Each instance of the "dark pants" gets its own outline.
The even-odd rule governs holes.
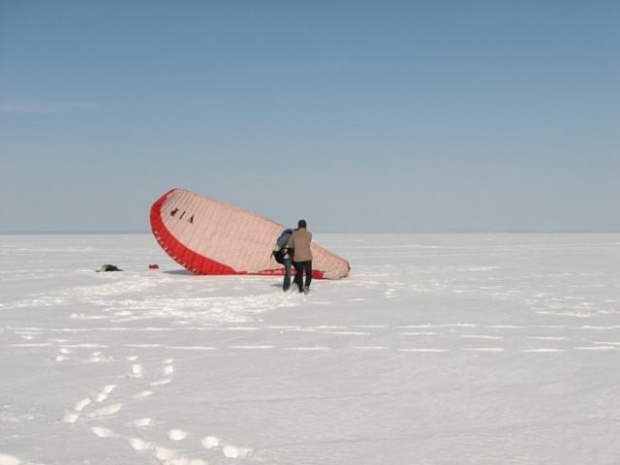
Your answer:
[[[298,287],[300,292],[303,292],[304,286],[309,289],[312,278],[312,261],[295,262],[294,260],[293,264],[296,273],[294,280]],[[305,286],[303,280],[303,274],[305,271]]]
[[[289,259],[284,259],[285,274],[284,277],[283,286],[283,290],[286,291],[290,288],[291,280],[291,271],[292,259],[288,258]]]

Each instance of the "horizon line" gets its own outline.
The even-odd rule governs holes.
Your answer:
[[[608,231],[600,230],[437,230],[435,231],[331,231],[312,231],[316,234],[439,234],[542,234],[620,234],[620,230],[612,230]],[[0,235],[132,235],[153,234],[148,230],[121,230],[99,231],[93,230],[89,231],[69,230],[33,231],[16,230],[14,231],[0,231]]]

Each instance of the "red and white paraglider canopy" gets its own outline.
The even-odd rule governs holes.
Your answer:
[[[182,189],[173,189],[162,196],[152,205],[150,215],[151,229],[160,246],[178,263],[194,274],[236,274],[281,275],[284,271],[282,266],[275,262],[271,255],[276,239],[285,227],[275,222],[237,207],[204,197]],[[313,262],[313,277],[319,279],[338,279],[346,277],[350,270],[350,265],[345,259],[312,242]]]

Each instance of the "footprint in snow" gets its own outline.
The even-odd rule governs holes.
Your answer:
[[[66,412],[63,417],[63,422],[66,423],[72,424],[76,423],[79,418],[80,414],[77,412],[72,410]],[[1,465],[1,461],[0,464]]]
[[[98,392],[93,395],[93,400],[98,403],[104,402],[108,398],[108,394],[107,394],[103,392]]]
[[[240,459],[244,459],[250,456],[253,451],[251,448],[245,448],[229,445],[224,446],[222,451],[225,457],[230,458]]]
[[[169,449],[160,447],[156,447],[154,455],[159,460],[164,462],[164,465],[209,465],[206,461],[199,459],[192,458],[180,455],[176,451]]]
[[[203,438],[201,442],[204,448],[207,449],[212,449],[216,448],[220,445],[220,441],[217,437],[213,436],[207,436]]]
[[[117,435],[107,428],[94,426],[90,428],[93,433],[97,436],[101,438],[107,438],[116,437]]]
[[[74,411],[79,412],[80,412],[88,405],[92,403],[92,401],[90,398],[86,398],[77,402],[74,407]]]
[[[116,385],[112,384],[108,385],[107,385],[102,388],[101,387],[102,392],[109,394],[116,388]]]
[[[148,450],[153,446],[150,442],[143,440],[139,438],[128,438],[129,443],[133,449],[140,452]]]
[[[132,397],[135,399],[142,399],[151,396],[153,393],[153,391],[145,390],[146,391],[142,391]]]
[[[240,447],[228,444],[223,446],[221,451],[224,456],[228,458],[239,459],[244,459],[248,457],[253,453],[253,449],[245,447]],[[217,449],[220,447],[221,443],[220,439],[215,436],[207,436],[202,439],[201,443],[204,448],[210,450]]]
[[[141,428],[150,426],[154,423],[153,422],[151,418],[141,418],[130,423],[130,425]]]
[[[188,435],[188,433],[182,430],[178,429],[172,429],[174,430],[170,430],[168,434],[168,438],[173,441],[180,441],[185,439]]]
[[[143,369],[142,365],[138,364],[133,364],[130,371],[129,376],[137,378],[141,378],[143,375]]]
[[[24,462],[20,459],[15,456],[6,454],[0,453],[0,465],[22,465]]]
[[[92,396],[92,400],[93,400],[98,403],[104,402],[106,400],[116,387],[116,385],[107,385],[99,389],[99,391]]]
[[[164,461],[168,461],[174,458],[177,453],[177,452],[171,449],[166,448],[162,447],[155,447],[155,457],[160,460]]]
[[[95,410],[88,415],[90,418],[94,418],[105,417],[113,415],[119,412],[123,408],[123,404],[119,403],[115,403],[117,404],[112,404]]]
[[[92,363],[97,363],[101,362],[110,361],[110,358],[104,358],[101,352],[93,352],[90,357],[88,361]]]
[[[156,381],[150,383],[150,385],[154,387],[159,386],[165,385],[170,383],[171,381],[170,377]]]
[[[546,348],[540,348],[538,349],[528,349],[520,350],[521,353],[557,353],[566,351],[564,349]]]

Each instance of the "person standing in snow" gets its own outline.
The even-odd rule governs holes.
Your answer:
[[[280,235],[277,240],[272,253],[277,262],[283,264],[285,268],[285,271],[283,283],[283,291],[289,291],[291,280],[292,257],[294,253],[293,249],[288,247],[288,242],[294,231],[291,229],[285,229]]]
[[[287,246],[294,249],[293,264],[295,271],[294,283],[298,286],[300,292],[309,293],[310,285],[312,278],[312,254],[311,249],[312,233],[307,230],[307,221],[301,218],[298,222],[298,228],[294,231],[289,240]],[[305,272],[305,283],[303,278]]]

